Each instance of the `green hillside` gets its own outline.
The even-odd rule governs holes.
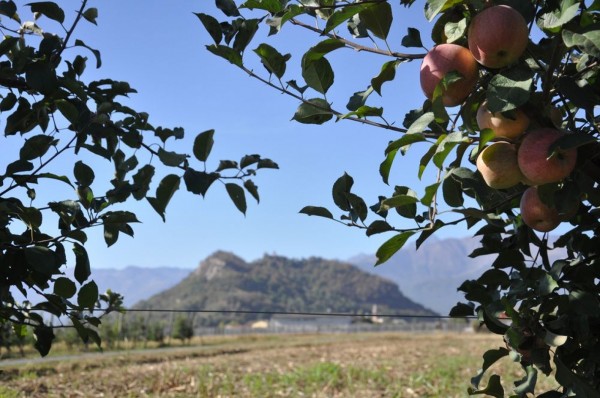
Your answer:
[[[393,282],[362,271],[350,264],[319,258],[293,259],[277,256],[267,256],[249,263],[231,253],[217,252],[203,261],[197,269],[175,286],[135,305],[139,309],[214,310],[316,312],[340,312],[358,314],[370,313],[376,303],[379,313],[422,315],[434,313],[405,297]],[[241,314],[223,314],[216,313],[198,316],[196,323],[211,326],[232,322],[245,323],[253,320],[268,319],[269,315]]]

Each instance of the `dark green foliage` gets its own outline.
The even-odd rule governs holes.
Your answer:
[[[324,36],[354,50],[356,54],[377,54],[383,58],[372,65],[381,72],[367,82],[349,79],[351,86],[338,89],[352,94],[346,104],[349,113],[338,112],[339,103],[331,102],[334,77],[339,70],[354,76],[347,66],[334,64],[313,47],[302,49],[289,60],[301,59],[295,70],[288,61],[278,78],[287,77],[289,87],[269,86],[300,101],[293,119],[301,123],[319,124],[346,119],[397,132],[402,135],[388,145],[378,169],[384,183],[392,186],[391,192],[369,199],[376,204],[366,208],[365,201],[352,190],[354,180],[346,174],[333,182],[332,210],[323,206],[305,206],[300,213],[321,217],[365,231],[367,235],[393,233],[377,251],[377,265],[390,259],[413,235],[417,247],[438,231],[461,223],[481,238],[481,245],[470,256],[491,255],[489,270],[476,280],[466,281],[459,287],[468,302],[457,305],[452,314],[475,313],[490,331],[504,335],[511,356],[520,366],[524,376],[514,387],[511,397],[534,395],[538,372],[549,374],[554,367],[562,396],[600,397],[600,305],[599,272],[600,136],[598,111],[600,104],[600,6],[598,1],[555,0],[539,1],[425,0],[424,17],[432,23],[430,35],[408,26],[403,9],[390,0],[355,2],[315,0],[282,3],[279,8],[258,7],[252,12],[240,8],[244,18],[265,18],[269,35],[278,34],[284,24],[309,34]],[[382,96],[382,84],[397,79],[419,79],[399,72],[403,63],[422,59],[426,55],[419,50],[427,36],[436,44],[452,43],[467,47],[470,21],[484,8],[500,4],[509,5],[522,15],[530,28],[538,29],[529,39],[527,49],[515,63],[498,69],[480,67],[478,83],[461,106],[447,109],[441,103],[442,87],[462,77],[451,70],[438,85],[432,99],[425,100],[421,108],[406,112],[402,128],[387,122],[383,115],[392,108],[390,120],[402,120],[395,102],[389,107],[368,105],[373,91]],[[509,117],[517,107],[529,116],[531,128],[559,128],[569,133],[549,150],[548,157],[560,156],[560,148],[576,148],[579,157],[574,171],[560,182],[538,187],[543,201],[561,212],[574,212],[562,222],[562,236],[553,243],[546,234],[538,234],[524,223],[518,207],[525,185],[499,190],[488,187],[473,166],[478,153],[494,138],[492,131],[477,127],[476,112],[485,99],[491,112],[500,112]],[[397,162],[415,144],[425,147],[416,166],[419,180],[433,171],[437,176],[418,191],[405,186],[405,182],[391,180]],[[506,393],[498,375],[479,374],[469,394],[503,397]],[[565,258],[551,262],[549,252],[553,247],[564,248]],[[485,357],[485,369],[505,352],[490,351]],[[237,66],[248,72],[242,53],[235,51]],[[389,38],[396,20],[404,37]],[[411,53],[396,52],[393,47],[401,45]],[[400,1],[410,7],[415,1]],[[557,396],[552,391],[540,396]],[[478,386],[485,377],[487,386]]]
[[[88,228],[101,226],[107,246],[115,244],[122,235],[134,236],[133,225],[139,222],[135,214],[126,209],[132,198],[137,201],[145,199],[164,221],[171,198],[179,190],[182,177],[189,192],[204,196],[214,181],[227,178],[226,189],[237,208],[245,214],[247,206],[244,195],[247,190],[258,202],[258,188],[251,179],[259,168],[277,168],[277,163],[251,154],[252,162],[241,162],[230,169],[198,172],[193,168],[206,170],[206,163],[214,143],[214,130],[199,133],[188,153],[173,152],[166,147],[171,141],[184,138],[185,132],[181,127],[169,128],[150,125],[148,113],[127,107],[123,102],[129,94],[137,92],[128,83],[108,78],[89,82],[85,75],[87,57],[91,51],[98,69],[102,64],[100,51],[76,38],[79,22],[97,24],[98,9],[87,7],[87,1],[80,2],[78,10],[68,15],[56,2],[34,2],[20,6],[23,15],[35,12],[36,22],[21,22],[17,5],[11,0],[0,2],[0,14],[4,15],[0,25],[6,34],[0,42],[0,107],[5,136],[21,134],[23,142],[18,153],[3,153],[8,166],[0,178],[0,324],[11,323],[17,328],[31,327],[36,340],[35,347],[45,356],[51,348],[56,333],[41,314],[70,318],[73,328],[84,341],[101,345],[97,329],[103,315],[121,309],[122,296],[109,291],[103,294],[91,278],[91,265],[85,246]],[[248,20],[236,25],[235,51],[243,51],[257,29],[257,21]],[[114,167],[114,179],[98,182],[92,164],[83,163],[82,156],[111,161]],[[39,303],[17,302],[12,294],[16,289],[23,293],[34,292],[42,297]],[[59,197],[52,185],[44,185],[50,179],[73,188],[72,197]],[[68,247],[74,252],[74,281],[65,275]],[[65,170],[66,175],[57,175],[50,172],[57,158],[73,165]],[[214,18],[198,15],[219,42],[221,31],[214,28]],[[230,0],[218,2],[227,15],[240,15]],[[64,29],[55,34],[47,30],[48,19],[59,22]],[[40,191],[46,191],[51,203],[41,203],[35,199]],[[23,31],[18,37],[11,37],[10,32]],[[98,187],[109,185],[109,189],[100,193]],[[142,157],[154,164],[140,164]]]
[[[373,304],[377,304],[379,313],[422,315],[434,314],[403,296],[395,283],[366,273],[349,264],[317,258],[297,260],[276,256],[266,256],[259,260],[248,263],[232,254],[225,252],[217,252],[202,262],[199,268],[177,285],[135,305],[138,309],[215,310],[318,312],[337,312],[355,314],[371,313]],[[259,319],[269,319],[269,314],[216,314],[198,314],[195,320],[196,324],[211,326],[232,322],[243,323]],[[170,315],[164,314],[162,319],[167,320]]]

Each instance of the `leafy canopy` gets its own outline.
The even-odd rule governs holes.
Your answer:
[[[55,326],[49,322],[51,317],[67,318],[83,340],[101,344],[97,329],[104,314],[121,310],[122,296],[113,292],[101,293],[91,277],[91,265],[85,247],[90,227],[101,228],[107,246],[114,245],[122,234],[134,236],[133,226],[139,221],[133,210],[139,201],[145,201],[165,220],[167,208],[174,194],[181,188],[203,197],[216,181],[224,185],[235,207],[243,213],[247,211],[246,192],[259,201],[259,193],[253,179],[259,169],[273,169],[278,167],[276,163],[257,154],[243,156],[240,161],[222,160],[216,170],[207,170],[206,162],[214,145],[214,130],[207,130],[197,135],[188,154],[169,150],[170,142],[184,138],[184,129],[153,126],[147,113],[131,108],[124,103],[129,95],[136,92],[127,82],[104,79],[87,82],[84,77],[87,66],[101,68],[101,52],[76,37],[76,29],[80,23],[98,24],[98,10],[82,0],[77,11],[70,16],[55,2],[35,2],[19,7],[11,0],[0,2],[0,27],[5,35],[0,43],[0,109],[5,139],[19,137],[23,143],[18,153],[5,153],[6,168],[0,172],[0,323],[11,324],[16,334],[21,337],[32,328],[38,351],[45,356],[51,348]],[[114,168],[114,176],[107,181],[95,173],[92,161],[109,161]],[[53,166],[59,158],[71,167],[57,172]],[[74,280],[65,275],[66,266],[74,266]],[[27,298],[19,303],[13,295],[18,291]],[[73,251],[74,264],[68,264],[67,250]],[[44,198],[53,198],[42,204],[36,195],[41,191]],[[60,33],[52,33],[50,29],[61,26]],[[41,300],[33,304],[36,293]]]
[[[271,88],[287,95],[299,103],[292,119],[300,123],[317,125],[345,120],[398,132],[398,139],[384,144],[379,169],[383,181],[391,186],[390,191],[371,199],[371,206],[353,190],[354,179],[345,173],[332,186],[333,211],[323,206],[307,206],[299,211],[363,230],[368,236],[384,233],[391,236],[377,251],[378,264],[384,263],[414,237],[418,247],[437,230],[463,224],[481,238],[481,245],[470,256],[493,255],[489,268],[479,279],[466,281],[458,289],[465,293],[465,303],[458,303],[450,314],[456,316],[474,315],[493,332],[503,335],[507,347],[486,352],[482,369],[473,379],[469,394],[502,397],[506,394],[499,375],[490,375],[486,386],[479,385],[492,363],[508,355],[522,368],[523,377],[509,394],[517,398],[534,394],[538,371],[548,375],[552,371],[563,389],[539,395],[546,397],[600,397],[600,266],[599,261],[600,149],[599,145],[600,65],[600,3],[596,1],[558,0],[536,1],[430,0],[424,2],[373,0],[351,2],[336,0],[217,0],[214,15],[196,14],[211,38],[206,49]],[[397,118],[397,104],[387,107],[369,105],[374,92],[383,97],[382,86],[392,86],[395,80],[416,78],[398,72],[406,62],[419,62],[428,53],[423,43],[468,45],[469,26],[474,17],[486,7],[508,3],[524,18],[530,33],[527,48],[516,63],[497,69],[480,67],[477,84],[459,107],[444,108],[442,98],[445,88],[464,77],[457,73],[448,73],[420,108],[406,111],[402,127],[386,122]],[[480,129],[476,120],[477,109],[487,100],[489,110],[513,119],[515,108],[527,113],[531,128],[548,127],[568,133],[550,147],[547,158],[560,157],[562,151],[575,150],[579,156],[574,170],[563,180],[537,187],[542,203],[570,216],[563,219],[563,235],[551,240],[547,233],[539,234],[523,222],[519,200],[527,188],[523,183],[508,189],[490,189],[474,166],[478,152],[496,137],[491,129]],[[345,65],[334,65],[332,54],[341,49],[355,49],[355,57],[376,54],[382,60],[369,82],[356,82],[345,110],[326,96],[336,90],[335,78],[339,73],[353,74]],[[429,167],[437,170],[437,176],[420,192],[393,180],[391,172],[402,156],[415,147],[426,148],[418,166],[419,179]],[[432,26],[426,36],[403,17],[404,8],[424,4],[424,16]],[[312,38],[301,53],[293,54],[292,45],[273,39],[280,32],[293,29]],[[566,248],[567,257],[551,263],[547,252],[554,248]],[[396,23],[406,30],[404,37],[390,37]],[[257,61],[265,68],[253,68]]]

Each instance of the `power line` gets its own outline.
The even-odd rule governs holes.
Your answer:
[[[304,316],[327,317],[352,317],[373,316],[383,318],[406,318],[429,319],[475,319],[476,317],[472,316],[458,317],[454,317],[447,315],[403,314],[357,314],[347,313],[325,312],[302,312],[280,311],[264,311],[242,310],[217,310],[195,309],[146,309],[131,308],[127,309],[123,309],[123,312],[129,312],[133,313],[138,312],[161,313],[189,313],[212,314],[216,313],[225,314],[241,314],[264,315],[281,315]],[[101,309],[96,310],[100,311]]]

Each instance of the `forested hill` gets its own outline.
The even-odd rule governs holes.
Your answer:
[[[379,313],[408,314],[416,315],[433,314],[433,312],[405,297],[396,284],[388,280],[365,272],[350,264],[321,258],[293,259],[277,256],[267,256],[249,263],[231,253],[221,251],[214,254],[203,261],[197,269],[175,286],[136,304],[135,308],[191,310],[289,311],[294,312],[338,312],[362,314],[371,312],[375,303]],[[234,321],[242,323],[257,319],[265,319],[269,316],[248,314],[220,314],[201,315],[198,324],[213,325]]]

